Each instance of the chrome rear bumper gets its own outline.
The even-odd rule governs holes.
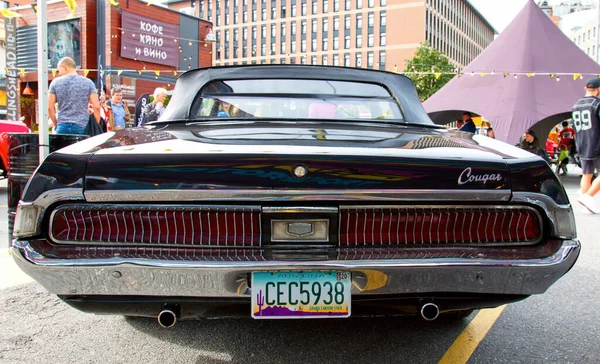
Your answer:
[[[414,294],[435,292],[527,295],[543,293],[573,266],[580,252],[580,243],[576,240],[565,240],[555,253],[545,258],[514,260],[459,258],[405,259],[301,262],[277,261],[244,262],[194,261],[180,261],[120,258],[100,259],[56,259],[43,256],[34,250],[27,241],[14,241],[11,249],[14,258],[19,267],[42,285],[52,294],[62,295],[152,296],[173,297],[244,297],[250,294],[249,272],[258,271],[297,270],[339,270],[352,272],[352,295],[371,294]]]

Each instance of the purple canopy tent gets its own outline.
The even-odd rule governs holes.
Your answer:
[[[522,10],[504,31],[474,60],[465,68],[461,77],[455,77],[446,85],[424,102],[424,107],[433,121],[439,124],[444,124],[458,119],[463,111],[470,111],[487,119],[494,129],[497,139],[514,144],[527,129],[532,128],[540,135],[546,135],[554,125],[569,117],[573,105],[584,93],[585,81],[591,77],[597,77],[600,73],[600,66],[573,43],[542,11],[533,1],[528,1]],[[560,81],[550,77],[549,73],[560,77]],[[574,73],[582,75],[582,79],[573,77]],[[517,72],[517,79],[513,78]]]

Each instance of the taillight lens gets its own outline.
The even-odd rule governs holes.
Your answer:
[[[155,206],[151,208],[135,207],[77,207],[65,205],[53,212],[51,230],[52,238],[57,241],[67,243],[109,243],[113,244],[124,243],[162,245],[221,246],[243,247],[260,245],[260,209],[241,207],[208,207],[180,208]]]
[[[385,208],[357,207],[342,209],[340,217],[340,242],[342,246],[362,245],[453,244],[477,245],[534,244],[541,238],[540,216],[533,208],[495,208],[407,207]]]

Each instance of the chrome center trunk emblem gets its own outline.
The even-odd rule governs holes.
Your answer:
[[[302,237],[310,235],[314,233],[313,224],[311,223],[297,222],[287,223],[287,230],[288,234],[298,237]]]
[[[271,242],[329,242],[329,219],[273,219],[271,222]]]

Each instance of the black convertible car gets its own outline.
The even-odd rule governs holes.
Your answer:
[[[18,208],[12,250],[18,265],[50,291],[74,307],[94,313],[157,317],[161,326],[170,327],[179,319],[241,315],[257,318],[335,318],[361,315],[410,314],[433,320],[440,316],[462,318],[478,308],[494,307],[544,292],[575,264],[579,251],[573,212],[564,189],[545,161],[529,153],[487,137],[447,129],[433,124],[423,109],[411,81],[402,75],[379,71],[301,65],[263,65],[198,69],[181,75],[167,110],[159,120],[144,127],[105,133],[52,153],[31,177]]]

